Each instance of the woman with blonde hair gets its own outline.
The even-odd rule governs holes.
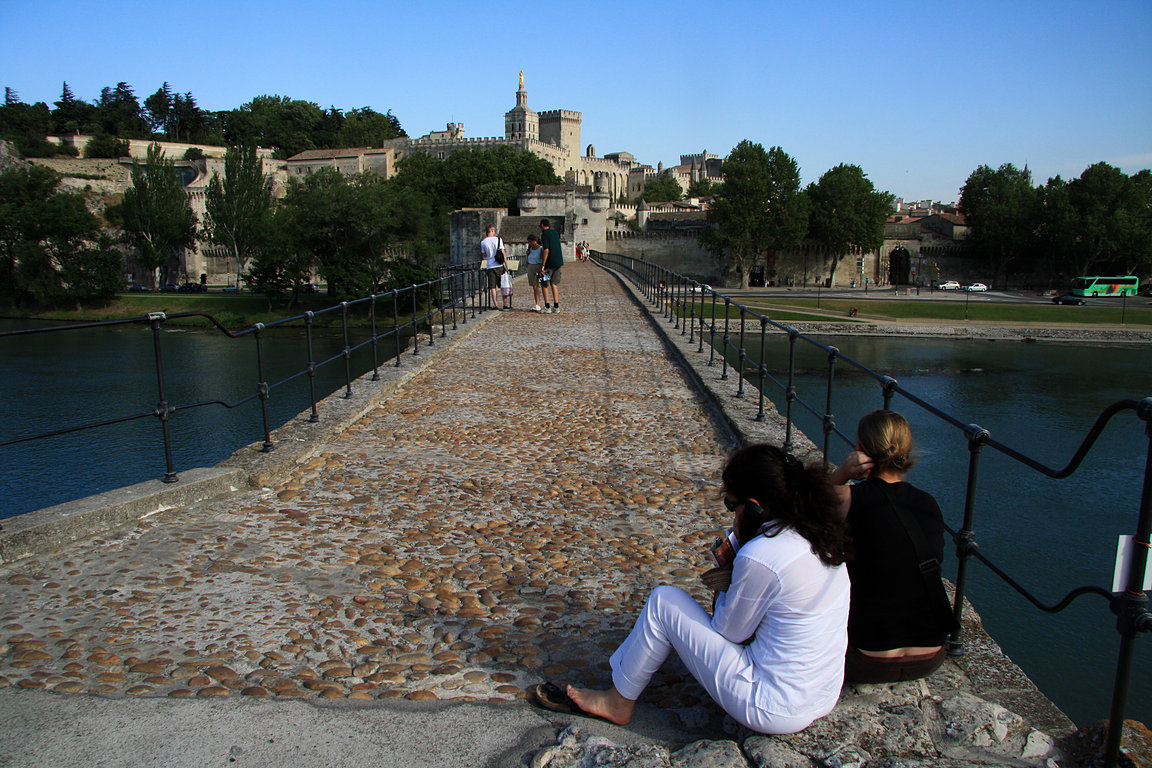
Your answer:
[[[847,568],[852,582],[845,678],[852,683],[884,683],[928,677],[944,661],[947,636],[957,627],[941,579],[944,539],[943,518],[935,498],[903,480],[913,465],[911,429],[903,416],[893,411],[879,410],[866,415],[858,424],[856,452],[851,453],[832,475],[844,517],[852,534],[852,557]],[[849,486],[850,479],[862,481]]]

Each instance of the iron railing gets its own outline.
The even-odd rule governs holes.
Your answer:
[[[730,369],[736,372],[736,398],[745,397],[746,370],[757,393],[756,420],[764,421],[766,392],[774,387],[784,398],[785,450],[793,450],[793,408],[801,408],[820,421],[823,431],[822,455],[827,464],[831,438],[838,437],[851,448],[856,440],[837,429],[832,403],[837,362],[842,362],[878,383],[884,409],[890,409],[893,396],[900,396],[937,419],[961,431],[968,443],[969,457],[962,526],[959,531],[948,528],[954,539],[958,563],[953,611],[959,623],[968,582],[968,563],[974,557],[1040,610],[1050,613],[1061,611],[1083,594],[1094,594],[1107,598],[1121,637],[1113,689],[1105,765],[1116,766],[1137,635],[1152,631],[1152,618],[1142,584],[1147,565],[1152,524],[1152,397],[1119,401],[1103,411],[1065,468],[1052,468],[992,438],[989,429],[966,423],[901,387],[896,379],[878,372],[842,354],[836,347],[825,345],[697,281],[640,259],[593,251],[593,260],[626,276],[665,319],[701,353],[708,344],[708,366],[714,365],[719,352],[722,380],[727,380]],[[1094,585],[1076,588],[1055,604],[1045,604],[978,550],[973,524],[979,461],[983,448],[990,448],[1031,469],[1056,480],[1073,474],[1114,415],[1133,410],[1143,423],[1149,444],[1134,540],[1134,553],[1124,577],[1125,590],[1117,594]],[[827,360],[822,404],[811,404],[801,397],[796,385],[796,353],[798,345],[806,345],[822,352]],[[775,375],[764,362],[767,339],[773,335],[787,335],[789,349],[787,370]],[[949,655],[963,654],[962,629],[950,637]],[[759,356],[748,355],[749,344],[758,346]]]
[[[352,300],[267,323],[259,323],[238,332],[231,331],[212,315],[204,312],[163,313],[159,312],[133,318],[4,331],[0,332],[0,344],[7,338],[36,334],[65,333],[75,330],[146,323],[152,331],[158,398],[154,407],[98,421],[73,425],[46,432],[18,436],[0,442],[1,447],[153,418],[160,424],[166,469],[162,479],[166,484],[180,481],[174,461],[170,422],[178,413],[208,406],[236,409],[258,398],[261,408],[262,452],[274,451],[268,405],[274,390],[307,375],[310,423],[321,420],[318,404],[326,395],[316,393],[316,377],[318,369],[343,362],[344,398],[353,398],[353,352],[370,347],[372,380],[379,380],[381,363],[390,358],[394,367],[401,367],[407,340],[412,339],[411,355],[418,356],[427,333],[426,347],[435,344],[435,320],[439,320],[441,338],[446,337],[450,323],[452,331],[491,306],[479,269],[441,267],[433,280]],[[178,404],[168,402],[161,329],[167,321],[201,317],[229,339],[254,338],[256,381],[252,394],[232,402],[220,399]],[[276,382],[266,381],[263,336],[268,329],[302,323],[306,340],[306,359],[299,368]],[[337,314],[344,343],[339,353],[323,360],[314,360],[313,337],[317,319]],[[368,336],[359,343],[351,344],[350,311],[367,311]]]

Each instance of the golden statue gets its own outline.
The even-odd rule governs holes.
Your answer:
[[[519,89],[522,90],[524,89],[524,74],[522,69],[519,73]]]

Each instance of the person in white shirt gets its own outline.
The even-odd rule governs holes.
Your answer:
[[[845,565],[850,540],[826,471],[818,464],[807,466],[774,445],[751,445],[731,456],[722,474],[724,503],[734,514],[733,529],[740,544],[732,563],[731,584],[717,595],[712,617],[686,591],[664,585],[654,589],[628,637],[610,658],[613,687],[605,691],[546,683],[533,688],[534,703],[552,710],[599,717],[621,725],[629,723],[637,699],[671,651],[675,650],[691,673],[726,712],[749,729],[768,734],[794,733],[830,712],[837,702],[843,682],[850,586]]]
[[[498,300],[500,296],[500,277],[506,270],[503,258],[504,243],[497,235],[495,226],[487,226],[486,237],[480,241],[480,249],[485,262],[485,272],[487,276],[487,283],[493,308],[502,309]]]

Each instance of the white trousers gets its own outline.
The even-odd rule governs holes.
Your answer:
[[[610,658],[614,686],[623,697],[636,701],[673,648],[694,677],[729,715],[745,726],[758,732],[772,734],[794,733],[808,726],[813,718],[782,716],[763,711],[756,704],[756,685],[749,648],[727,639],[712,629],[710,616],[689,594],[678,588],[666,585],[657,587],[650,596],[628,637]]]

